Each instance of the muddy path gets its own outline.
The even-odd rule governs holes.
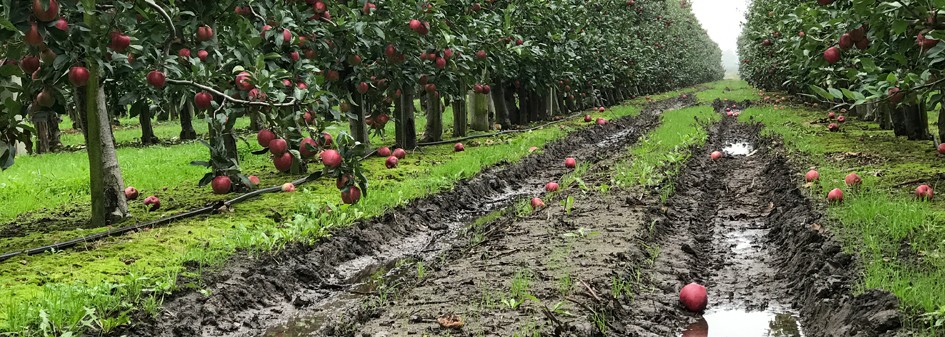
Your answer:
[[[639,116],[610,121],[607,125],[592,127],[573,133],[565,139],[548,144],[543,150],[516,163],[485,170],[474,178],[459,184],[452,190],[415,201],[391,211],[380,217],[360,222],[336,233],[329,239],[312,246],[292,246],[273,256],[258,259],[243,255],[231,259],[223,269],[205,278],[203,290],[182,292],[165,301],[162,314],[119,333],[130,336],[257,336],[291,318],[305,315],[335,319],[344,306],[362,299],[354,295],[364,294],[363,286],[376,272],[388,270],[399,261],[410,258],[429,258],[451,247],[463,228],[477,218],[541,192],[545,183],[559,178],[568,171],[561,162],[566,157],[575,157],[580,162],[599,162],[617,155],[629,144],[657,124],[662,111],[695,104],[694,98],[689,95],[652,104]]]
[[[651,210],[649,217],[654,224],[655,235],[642,238],[646,245],[661,247],[646,280],[646,289],[636,299],[637,305],[629,324],[630,335],[645,336],[863,336],[893,336],[901,334],[897,300],[890,294],[874,291],[854,297],[852,287],[856,282],[858,265],[823,228],[825,218],[799,185],[802,177],[789,165],[779,140],[760,136],[761,125],[738,123],[731,117],[711,127],[710,138],[705,146],[698,148],[676,181],[676,193],[662,208]],[[679,290],[690,281],[703,284],[709,289],[709,307],[704,315],[686,313],[679,305]],[[708,154],[717,150],[726,153],[721,160],[712,161]],[[717,111],[732,103],[722,104],[715,103]]]

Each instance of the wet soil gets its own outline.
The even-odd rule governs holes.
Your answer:
[[[799,188],[801,177],[788,163],[778,140],[759,136],[761,125],[736,123],[733,118],[726,118],[712,128],[708,144],[694,150],[694,155],[676,181],[676,193],[663,208],[650,210],[657,234],[648,242],[660,246],[660,253],[649,272],[647,283],[652,290],[640,294],[628,331],[637,336],[893,336],[901,334],[898,304],[894,296],[875,290],[855,297],[851,288],[855,283],[859,266],[821,226],[825,218]],[[679,305],[679,290],[691,281],[703,284],[709,289],[709,306],[705,315],[685,312]],[[733,146],[752,147],[751,151],[728,152],[721,160],[712,161],[708,153]],[[715,103],[716,109],[730,104]]]
[[[305,315],[335,320],[352,303],[360,302],[361,297],[349,298],[355,295],[379,296],[378,288],[364,288],[371,275],[387,271],[405,259],[431,259],[464,240],[458,238],[464,228],[478,217],[541,193],[545,183],[558,179],[568,171],[562,164],[562,158],[575,157],[580,162],[600,162],[618,155],[629,144],[658,123],[658,116],[661,111],[694,104],[695,100],[690,96],[653,103],[639,116],[610,121],[607,125],[591,127],[574,133],[567,138],[547,145],[540,154],[534,154],[518,162],[486,170],[470,180],[460,183],[451,191],[427,197],[391,211],[383,216],[358,223],[333,235],[330,239],[312,246],[292,246],[273,256],[258,258],[238,255],[221,270],[209,276],[203,292],[193,291],[182,292],[164,302],[164,311],[159,317],[134,326],[120,334],[131,336],[256,336],[292,318]],[[503,256],[525,249],[531,240],[504,243],[504,250],[489,250],[481,258],[497,261]],[[605,226],[589,217],[582,225],[596,230]],[[599,263],[602,270],[611,268],[608,263],[588,259],[586,263]],[[443,284],[440,277],[431,275],[428,279],[433,284]],[[473,289],[469,284],[450,284],[454,288]],[[337,327],[317,321],[305,324]],[[533,258],[542,257],[541,253],[535,252]],[[547,241],[557,235],[548,233]],[[632,232],[628,231],[622,236],[629,237]]]

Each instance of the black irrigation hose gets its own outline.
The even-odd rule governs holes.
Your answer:
[[[66,241],[48,245],[0,255],[0,263],[21,254],[34,255],[49,251],[61,250],[71,248],[83,243],[88,243],[138,230],[145,228],[155,228],[195,216],[214,213],[221,208],[237,204],[259,195],[281,191],[281,186],[274,186],[241,195],[233,199],[190,211],[142,223],[122,227]],[[432,142],[418,143],[418,147],[448,144],[479,138],[494,137],[502,135],[532,131],[571,120],[582,115],[582,113],[577,113],[559,120],[524,129],[507,130],[493,133],[475,135],[454,139]],[[295,185],[300,185],[316,179],[321,175],[311,175],[291,182]],[[371,157],[376,150],[365,155],[362,160]]]
[[[155,228],[188,218],[201,215],[214,213],[221,208],[231,206],[257,196],[268,193],[281,192],[281,186],[275,186],[247,193],[230,200],[221,202],[216,202],[209,206],[186,212],[146,222],[126,226],[66,241],[35,248],[0,255],[0,263],[21,254],[34,255],[49,251],[61,250],[71,248],[83,243],[88,243],[138,230],[145,228]],[[295,185],[300,185],[314,180],[311,175],[292,182]]]

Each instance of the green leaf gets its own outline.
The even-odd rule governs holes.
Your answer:
[[[810,85],[811,90],[822,97],[826,99],[831,100],[835,99],[835,97],[822,88],[819,87],[814,85]]]
[[[834,88],[828,88],[828,90],[833,97],[838,99],[843,97],[844,96],[842,92],[841,91]]]
[[[887,76],[886,80],[889,85],[893,86],[897,85],[899,81],[897,75],[894,73],[889,73]]]

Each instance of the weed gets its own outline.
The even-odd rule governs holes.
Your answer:
[[[424,265],[422,261],[416,262],[417,279],[420,280],[424,279],[426,272]]]
[[[598,235],[602,234],[601,233],[592,229],[584,227],[580,227],[574,232],[569,232],[561,235],[567,238],[579,238],[586,239]]]
[[[575,202],[574,197],[569,195],[568,197],[560,202],[564,208],[567,216],[570,216],[574,205],[574,200]]]

